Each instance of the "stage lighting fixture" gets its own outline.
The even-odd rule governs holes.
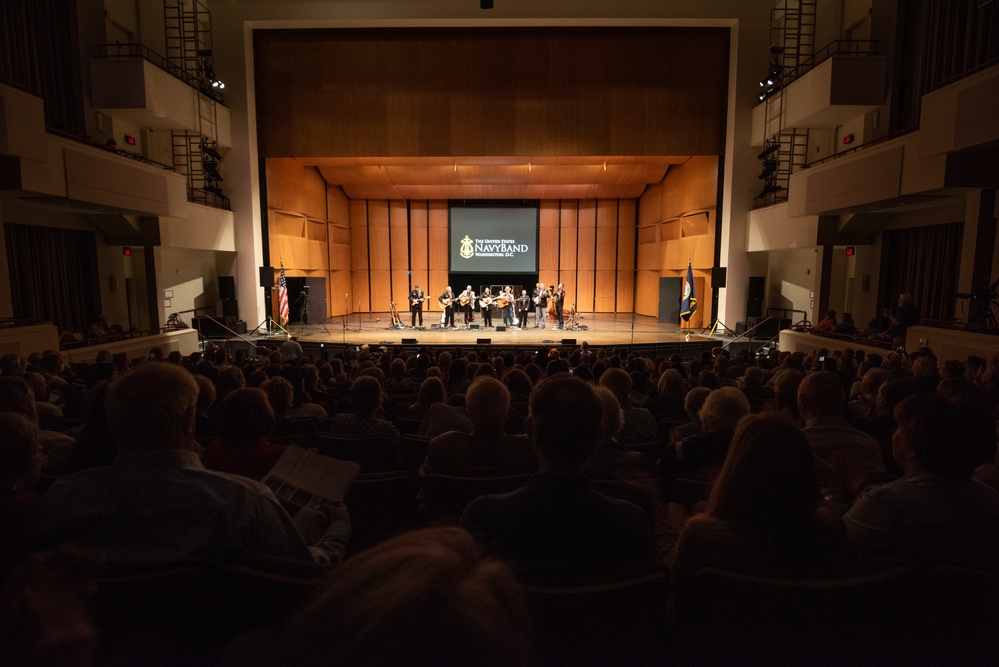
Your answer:
[[[206,192],[213,194],[219,197],[224,197],[224,193],[218,186],[206,184],[202,189]]]
[[[216,181],[216,182],[225,180],[224,179],[218,170],[216,163],[207,161],[203,161],[203,165],[206,175],[212,180]]]
[[[778,166],[778,161],[775,159],[769,159],[764,161],[764,166],[763,171],[759,174],[758,178],[762,180],[767,180],[776,173]]]
[[[216,150],[211,146],[207,144],[201,143],[201,149],[204,154],[212,158],[216,161],[219,162],[223,161],[223,156]]]
[[[775,140],[773,141],[768,141],[765,145],[764,151],[757,155],[758,159],[763,160],[774,153],[778,151],[780,147],[780,143]]]

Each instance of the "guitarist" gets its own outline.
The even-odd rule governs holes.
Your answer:
[[[566,292],[562,283],[559,283],[553,294],[553,298],[555,302],[557,323],[555,328],[560,329],[564,329],[563,306]]]
[[[514,297],[511,286],[504,286],[497,298],[504,300],[505,305],[501,305],[501,314],[503,326],[512,327],[514,318],[513,311],[513,305]]]
[[[409,298],[411,313],[411,326],[415,328],[417,325],[417,321],[419,321],[419,327],[423,328],[423,303],[425,299],[425,294],[417,283],[409,294]]]
[[[451,286],[447,286],[445,292],[438,297],[438,300],[442,306],[444,311],[444,319],[442,323],[444,328],[456,328],[454,318],[454,305],[455,297]]]
[[[544,283],[537,283],[533,296],[533,300],[535,305],[535,311],[536,315],[535,328],[539,326],[543,329],[545,328],[545,320],[547,312],[548,300],[549,294],[545,287]]]
[[[464,314],[465,324],[467,325],[474,320],[474,304],[476,295],[471,285],[467,285],[464,291],[459,296],[459,302]]]

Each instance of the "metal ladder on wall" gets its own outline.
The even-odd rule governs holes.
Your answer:
[[[175,171],[186,176],[188,200],[227,210],[231,208],[230,202],[218,183],[223,179],[218,167],[223,157],[219,154],[217,142],[208,136],[215,136],[217,125],[217,106],[222,100],[220,95],[212,89],[205,70],[211,67],[212,42],[211,15],[207,7],[199,0],[164,0],[164,23],[167,59],[178,65],[199,82],[197,118],[198,132],[173,131],[171,143]]]
[[[816,0],[780,0],[771,11],[771,57],[780,61],[780,87],[781,91],[792,81],[796,71],[815,52]],[[767,140],[764,151],[760,153],[762,189],[756,199],[756,206],[765,206],[780,202],[787,201],[790,176],[807,164],[809,134],[807,129],[784,129],[784,114],[785,96],[781,94],[776,97],[779,131]]]

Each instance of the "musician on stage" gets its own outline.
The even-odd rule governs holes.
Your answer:
[[[548,300],[549,294],[544,284],[539,282],[537,284],[533,294],[533,301],[535,305],[536,320],[535,325],[536,329],[539,325],[543,330],[545,327],[545,321],[547,310]]]
[[[506,301],[506,305],[501,306],[501,310],[502,322],[504,326],[512,327],[514,318],[513,313],[513,303],[515,298],[512,292],[512,286],[504,286],[497,298],[502,299]]]
[[[533,303],[530,296],[526,290],[522,290],[521,294],[517,299],[516,303],[517,307],[517,312],[519,320],[519,327],[526,330],[529,311],[531,310]]]
[[[483,327],[492,327],[492,307],[493,297],[489,287],[484,288],[479,300],[480,309],[483,319]]]
[[[563,283],[559,283],[553,294],[555,304],[557,321],[555,329],[564,329],[563,306],[565,295],[565,291]]]
[[[449,327],[456,328],[454,318],[454,305],[455,297],[451,286],[447,286],[443,294],[437,298],[443,307],[444,318],[441,325],[445,328]]]
[[[425,293],[420,288],[419,284],[416,284],[409,294],[410,307],[411,311],[411,326],[416,328],[418,320],[421,328],[423,325],[423,303],[425,299]]]
[[[464,319],[466,326],[474,320],[474,304],[476,295],[471,285],[467,285],[464,291],[459,296],[459,300],[460,306],[464,314]]]

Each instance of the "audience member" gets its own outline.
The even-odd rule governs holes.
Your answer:
[[[460,476],[503,476],[535,473],[538,469],[538,459],[526,435],[506,435],[504,428],[508,413],[510,398],[509,390],[500,381],[490,377],[479,377],[471,384],[466,395],[465,409],[472,426],[471,434],[458,431],[448,432],[431,439],[425,460],[420,470],[421,476],[432,473]]]
[[[708,394],[699,415],[702,426],[702,433],[688,437],[677,443],[674,450],[667,450],[660,463],[660,473],[665,482],[676,472],[701,475],[712,481],[725,459],[736,426],[741,418],[750,413],[749,403],[742,391],[734,387],[723,387]]]
[[[461,522],[478,536],[490,551],[524,571],[536,574],[609,574],[619,569],[651,562],[655,555],[650,521],[642,509],[628,502],[609,498],[593,490],[583,473],[585,463],[596,447],[601,435],[602,403],[592,387],[568,374],[560,374],[541,381],[532,393],[528,423],[531,441],[538,455],[539,471],[524,488],[506,494],[480,497],[467,506]]]
[[[376,378],[368,376],[361,376],[354,380],[349,393],[351,407],[355,413],[338,413],[332,420],[331,432],[340,437],[383,439],[390,445],[397,446],[400,438],[398,431],[392,423],[378,416],[382,403],[382,387]]]
[[[0,413],[11,412],[23,415],[38,427],[39,423],[34,396],[26,381],[20,376],[1,376],[0,381]],[[69,462],[74,442],[73,436],[39,428],[38,437],[44,451],[44,469],[46,473],[57,475],[69,472]]]
[[[0,573],[27,553],[30,542],[28,535],[28,519],[40,498],[32,488],[41,473],[43,452],[39,442],[36,425],[24,416],[13,412],[0,413],[0,538]]]
[[[835,496],[847,502],[868,485],[885,479],[885,468],[879,445],[872,436],[850,426],[845,416],[845,394],[839,379],[832,373],[820,372],[807,375],[799,386],[798,401],[799,411],[806,424],[802,430],[808,442],[817,465],[820,483],[826,495]]]
[[[258,480],[264,477],[285,452],[286,446],[274,444],[267,439],[275,424],[275,416],[266,394],[261,389],[243,388],[232,391],[219,405],[216,414],[216,437],[206,448],[201,458],[206,469],[241,475]]]
[[[674,586],[681,590],[696,570],[705,567],[769,574],[799,574],[829,565],[844,554],[841,528],[819,516],[820,492],[813,459],[807,442],[796,426],[779,416],[766,414],[747,416],[740,421],[724,464],[710,495],[705,513],[696,515],[685,524],[670,559]]]
[[[915,394],[903,400],[893,413],[898,426],[892,439],[892,452],[903,473],[903,477],[887,484],[871,488],[859,496],[844,517],[848,537],[857,550],[865,556],[894,556],[908,560],[990,555],[993,560],[999,551],[999,492],[971,478],[976,467],[995,458],[996,450],[995,424],[981,402],[954,401],[937,394]]]
[[[185,561],[217,562],[242,552],[339,562],[344,556],[350,525],[343,507],[328,507],[329,527],[315,547],[307,546],[284,509],[266,486],[242,477],[205,470],[194,450],[195,406],[199,389],[189,372],[173,364],[144,364],[115,382],[107,397],[107,420],[118,453],[110,466],[90,469],[58,480],[44,495],[34,514],[34,543],[39,549],[62,545],[104,550],[110,562],[128,564],[175,563]]]
[[[814,325],[813,330],[821,332],[833,332],[837,325],[836,318],[837,314],[835,310],[830,309],[826,311],[825,316],[818,322]]]
[[[657,423],[651,412],[644,408],[632,407],[630,400],[632,381],[630,374],[621,368],[609,368],[600,376],[599,385],[606,387],[616,396],[621,407],[624,412],[624,424],[617,438],[622,442],[645,442],[655,439],[657,435]]]
[[[419,392],[414,403],[408,407],[406,414],[406,418],[423,420],[431,406],[437,403],[444,403],[448,397],[443,383],[440,378],[434,377],[427,377],[420,386]],[[393,362],[402,360],[396,359]]]
[[[432,438],[450,431],[460,431],[466,433],[471,433],[472,425],[466,413],[465,406],[465,393],[449,394],[446,403],[436,403],[430,406],[418,430],[418,435],[423,437]]]
[[[413,531],[390,539],[348,560],[285,625],[270,653],[270,665],[309,667],[336,665],[347,667],[394,667],[398,665],[462,665],[470,667],[500,667],[535,664],[531,636],[530,613],[521,586],[508,566],[486,554],[466,531],[456,527],[435,527]]]

